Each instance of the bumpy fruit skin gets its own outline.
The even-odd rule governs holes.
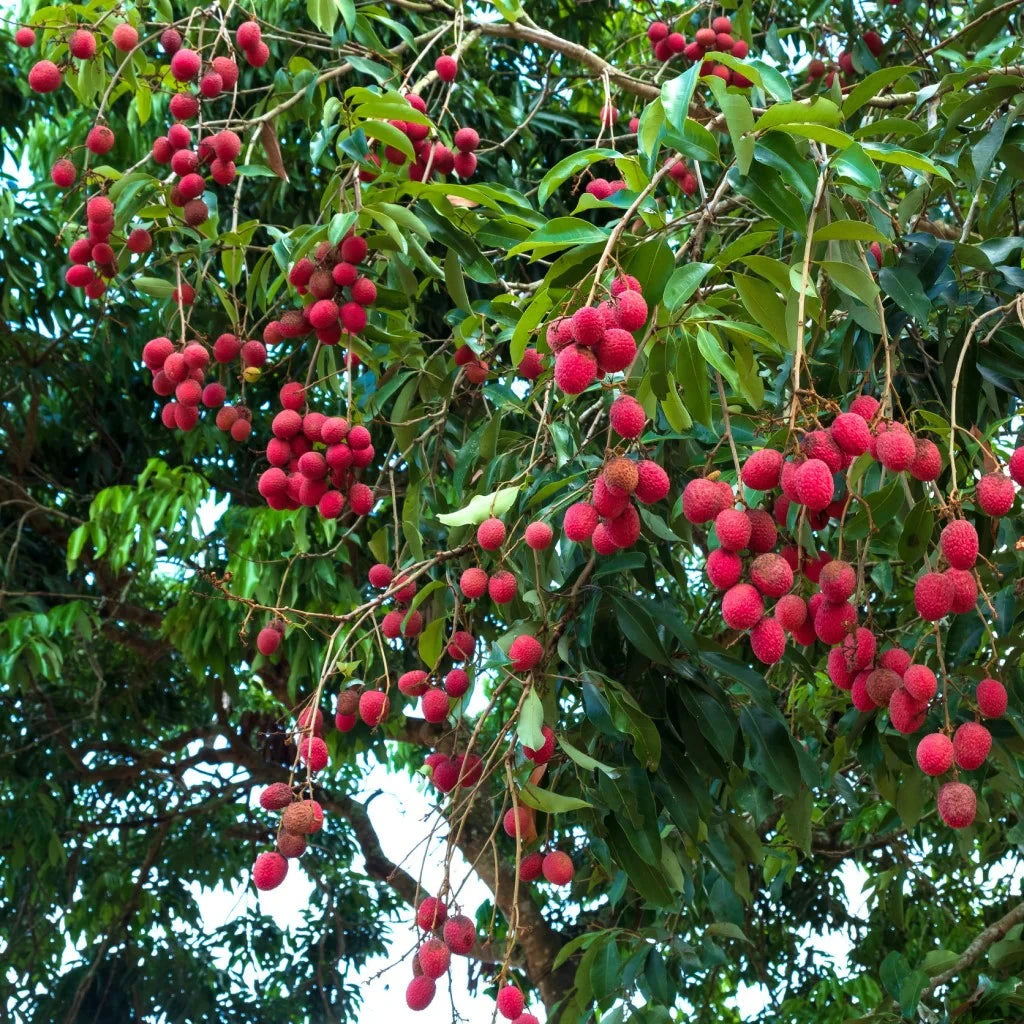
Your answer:
[[[257,648],[261,654],[268,657],[274,654],[280,645],[282,638],[282,632],[276,628],[270,627],[265,627],[259,631],[257,638]]]
[[[648,314],[648,305],[642,294],[638,291],[630,289],[620,293],[616,300],[614,308],[614,314],[619,327],[630,332],[636,331],[643,327],[646,322]]]
[[[974,722],[968,722],[959,726],[954,734],[953,741],[954,757],[957,765],[961,768],[967,770],[975,770],[983,764],[991,748],[992,742],[991,734],[985,726]]]
[[[871,441],[871,435],[870,430],[865,419],[853,412],[846,412],[838,415],[831,425],[830,430],[833,439],[840,449],[847,454],[857,456],[869,450]]]
[[[844,638],[856,625],[857,617],[855,608],[847,602],[836,602],[822,601],[814,616],[814,630],[819,639],[824,643],[831,645],[841,643]]]
[[[287,874],[288,862],[281,854],[274,852],[264,852],[257,857],[252,870],[252,877],[256,888],[262,891],[269,891],[279,886]]]
[[[299,857],[304,853],[307,847],[307,843],[305,837],[282,831],[278,834],[277,841],[277,851],[286,858],[291,859]]]
[[[435,724],[439,724],[447,719],[449,712],[449,697],[446,691],[439,687],[431,687],[421,697],[421,708],[425,721]]]
[[[760,593],[750,584],[740,583],[730,588],[723,597],[722,606],[722,618],[730,628],[743,630],[750,629],[764,616],[764,605]]]
[[[513,573],[507,570],[502,570],[490,577],[487,586],[489,596],[497,604],[508,604],[514,599],[517,588],[517,580]]]
[[[741,470],[741,480],[744,485],[754,490],[765,491],[773,489],[778,485],[783,463],[782,453],[773,449],[764,448],[748,457]]]
[[[703,524],[716,518],[720,512],[733,503],[726,500],[723,490],[716,481],[712,481],[705,478],[697,478],[688,482],[682,494],[682,507],[684,516],[691,524]]]
[[[835,646],[829,653],[827,661],[827,673],[830,679],[839,689],[850,690],[853,683],[854,675],[841,649]]]
[[[715,531],[722,548],[729,551],[742,551],[747,545],[751,532],[751,524],[744,512],[734,509],[724,509],[715,517]]]
[[[541,876],[542,871],[543,855],[538,852],[525,857],[520,861],[519,874],[519,881],[528,882],[534,881]]]
[[[542,356],[536,349],[528,348],[523,352],[523,357],[518,366],[517,373],[522,377],[529,380],[535,380],[543,373],[544,367],[544,361]]]
[[[607,486],[612,489],[612,493],[621,492],[631,495],[634,491],[639,479],[639,472],[636,464],[633,460],[619,456],[611,458],[605,465],[602,476]]]
[[[767,597],[774,598],[780,598],[792,589],[794,579],[792,570],[788,563],[782,556],[772,553],[765,553],[757,557],[751,565],[750,570],[751,581],[759,591]]]
[[[846,601],[852,596],[856,587],[856,573],[853,567],[848,562],[836,559],[823,567],[819,576],[819,585],[822,593],[827,600],[835,602]]]
[[[945,575],[950,580],[953,587],[953,596],[951,611],[956,614],[964,614],[973,610],[976,606],[978,595],[978,585],[972,570],[946,569]]]
[[[260,793],[260,806],[267,810],[282,810],[292,803],[292,790],[286,783],[280,782],[268,786]]]
[[[826,463],[819,459],[809,459],[796,470],[795,481],[797,497],[800,502],[813,511],[822,511],[832,502],[834,495],[834,482],[832,472]]]
[[[49,93],[58,89],[62,83],[62,76],[58,67],[52,62],[48,60],[40,60],[29,70],[28,81],[29,86],[35,93]]]
[[[1012,454],[1009,461],[1008,467],[1011,478],[1020,486],[1024,486],[1024,447],[1016,449]]]
[[[547,549],[551,544],[553,537],[553,530],[549,523],[537,521],[529,524],[526,528],[524,536],[527,544],[531,549],[539,551]]]
[[[999,718],[1006,712],[1008,701],[1007,691],[1001,682],[991,678],[986,678],[980,681],[976,689],[976,698],[981,714],[987,718]]]
[[[646,459],[640,461],[637,465],[638,477],[634,495],[642,504],[652,504],[664,499],[668,494],[670,487],[669,477],[664,469],[657,463],[652,460]]]
[[[544,857],[542,865],[542,872],[546,880],[550,883],[557,886],[564,886],[570,883],[574,874],[574,867],[571,858],[565,853],[561,851],[553,851]]]
[[[937,446],[931,440],[918,438],[915,444],[915,456],[909,468],[910,474],[916,479],[923,482],[936,480],[940,474],[942,467],[941,455]]]
[[[772,551],[776,546],[778,538],[778,533],[771,515],[762,509],[748,509],[745,513],[751,524],[751,535],[748,544],[748,549],[756,554],[763,554]]]
[[[496,1001],[498,1012],[508,1020],[514,1021],[522,1014],[525,1007],[525,999],[521,990],[517,986],[509,985],[499,990]]]
[[[1001,473],[991,473],[982,476],[978,482],[976,490],[976,500],[980,509],[987,515],[994,517],[1000,517],[1006,514],[1013,506],[1015,494],[1013,481]]]
[[[854,677],[850,690],[851,699],[854,706],[861,712],[869,712],[874,710],[876,706],[867,690],[866,681],[870,673],[863,671]]]
[[[434,67],[437,74],[440,80],[446,83],[450,83],[455,80],[458,70],[458,65],[456,59],[449,55],[441,55],[436,59]]]
[[[918,730],[924,722],[926,709],[911,697],[905,689],[900,688],[891,695],[889,703],[890,722],[896,730],[904,734],[910,734]]]
[[[440,979],[448,970],[450,965],[451,953],[447,946],[440,939],[432,938],[420,946],[417,955],[419,964],[424,976],[433,979]]]
[[[833,474],[840,472],[843,466],[844,454],[828,432],[823,430],[814,430],[805,435],[801,442],[801,449],[809,459],[816,459],[825,463]]]
[[[508,653],[512,661],[512,668],[519,673],[528,671],[538,664],[543,656],[544,651],[543,647],[537,639],[530,635],[525,634],[515,638],[510,647]]]
[[[915,606],[920,616],[927,621],[938,621],[950,612],[953,600],[953,584],[944,573],[932,572],[923,575],[916,581],[914,595]]]
[[[464,915],[457,915],[450,918],[445,922],[443,930],[443,938],[450,951],[457,955],[467,955],[472,949],[476,941],[476,931],[474,922]]]
[[[477,531],[477,541],[484,550],[494,551],[501,547],[506,537],[506,529],[504,523],[499,519],[492,517],[479,524]]]
[[[590,539],[598,523],[598,515],[594,506],[586,502],[578,502],[569,507],[566,511],[563,523],[563,531],[569,540],[577,542],[583,542]]]
[[[467,599],[475,599],[480,597],[487,591],[488,575],[482,568],[472,567],[465,570],[460,576],[460,588]]]
[[[583,392],[597,377],[598,370],[596,358],[588,349],[573,345],[569,345],[558,353],[555,360],[554,379],[557,386],[566,394],[575,395]]]
[[[913,462],[916,454],[916,445],[915,440],[908,430],[900,424],[879,424],[875,435],[873,451],[880,463],[886,468],[894,472],[900,472],[909,469]]]
[[[784,629],[778,619],[766,616],[753,626],[750,634],[751,646],[754,655],[764,664],[770,665],[778,662],[782,657],[785,651],[786,641]]]
[[[600,342],[595,346],[595,352],[601,373],[615,373],[620,372],[628,368],[636,357],[637,347],[633,336],[626,330],[616,327],[604,329]]]
[[[434,897],[427,897],[417,906],[416,918],[418,927],[423,930],[430,931],[442,926],[447,918],[447,907],[442,901]]]
[[[791,632],[803,625],[807,619],[808,613],[806,603],[800,596],[793,594],[785,594],[778,601],[774,609],[774,615],[784,629]]]
[[[912,664],[903,672],[903,686],[915,701],[922,704],[927,704],[935,697],[937,690],[937,680],[935,674],[926,666],[918,664]]]
[[[575,311],[570,318],[570,325],[573,337],[577,344],[590,348],[595,346],[602,340],[605,329],[605,323],[603,315],[597,307],[585,306]]]
[[[318,736],[305,738],[301,743],[299,750],[302,761],[308,765],[311,771],[316,772],[321,770],[327,766],[329,759],[328,751],[324,740]]]
[[[428,1007],[434,998],[436,991],[436,981],[432,978],[428,977],[424,974],[412,979],[406,989],[406,1004],[409,1009],[416,1012],[424,1010]]]
[[[716,589],[727,590],[739,582],[742,572],[742,561],[738,555],[732,552],[719,548],[710,552],[707,560],[706,571],[709,580]]]
[[[967,784],[958,782],[950,782],[945,784],[940,788],[937,799],[937,805],[939,813],[945,823],[951,827],[957,829],[967,827],[972,824],[976,816],[977,806],[975,793]]]
[[[390,707],[390,701],[386,694],[380,691],[367,690],[359,697],[359,716],[365,724],[371,727],[379,726],[387,717]]]
[[[612,403],[609,413],[609,420],[613,430],[619,436],[629,440],[638,438],[643,432],[646,422],[646,416],[640,403],[630,395],[622,395]]]
[[[912,661],[910,653],[900,648],[891,648],[882,652],[879,658],[879,666],[883,668],[887,668],[903,678]]]
[[[901,679],[895,672],[882,668],[877,668],[867,674],[865,682],[868,695],[876,707],[884,707],[889,704],[892,696],[901,687]]]
[[[955,520],[944,527],[940,536],[940,545],[942,552],[950,566],[955,569],[966,570],[973,568],[978,557],[979,541],[977,532],[973,525],[965,520]]]
[[[841,648],[845,662],[853,671],[869,668],[873,663],[877,647],[877,639],[870,629],[863,627],[858,627],[852,634],[848,634],[843,640]]]
[[[375,589],[387,589],[392,583],[394,574],[390,567],[381,563],[377,563],[371,567],[368,573],[368,581]]]
[[[954,752],[952,741],[945,734],[936,732],[925,736],[918,745],[916,755],[918,765],[922,772],[933,777],[944,774],[953,766]]]
[[[14,38],[16,45],[22,48],[28,48],[35,44],[36,38],[34,30],[28,27],[20,27],[15,33]]]

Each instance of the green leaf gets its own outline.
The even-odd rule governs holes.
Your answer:
[[[770,130],[778,131],[804,138],[811,139],[825,145],[831,146],[843,151],[853,143],[852,137],[840,130],[816,123],[793,123],[778,126]]]
[[[163,299],[171,297],[175,289],[175,285],[168,281],[161,279],[143,276],[134,278],[133,282],[137,290],[153,297]]]
[[[510,359],[513,366],[518,366],[529,343],[541,323],[552,306],[553,301],[547,288],[541,288],[534,296],[517,322],[513,332],[510,344]]]
[[[607,231],[579,218],[569,217],[560,217],[552,220],[529,235],[527,239],[509,250],[509,256],[530,252],[534,252],[534,258],[538,258],[560,249],[599,242],[605,242],[608,235]]]
[[[456,306],[468,313],[472,311],[458,254],[450,248],[445,255],[444,268],[446,286],[449,294]]]
[[[922,323],[926,323],[931,313],[931,302],[921,286],[921,282],[913,271],[904,267],[893,268],[883,267],[879,272],[879,283],[886,294],[893,299],[896,304],[908,314]]]
[[[727,175],[733,188],[752,202],[770,218],[800,235],[806,233],[807,215],[801,202],[786,185],[777,171],[765,166],[754,165],[749,175],[743,177],[738,168],[731,169]]]
[[[673,311],[677,309],[692,296],[708,273],[713,268],[712,264],[695,262],[679,268],[674,271],[665,286],[663,298],[663,303],[668,310]]]
[[[661,406],[667,421],[672,429],[678,433],[684,433],[690,430],[692,426],[692,418],[686,408],[678,391],[674,375],[670,373],[666,375],[667,387],[666,396],[661,401]]]
[[[520,802],[531,808],[552,814],[560,814],[593,807],[590,803],[579,798],[563,796],[527,783],[520,793]]]
[[[731,922],[721,921],[716,921],[707,927],[704,934],[716,937],[723,937],[745,942],[752,945],[751,941],[745,934],[740,927]]]
[[[542,728],[544,717],[544,710],[542,702],[535,689],[532,685],[527,693],[519,715],[517,730],[517,734],[522,745],[536,750],[542,747],[544,743]]]
[[[582,768],[589,771],[600,771],[612,778],[614,778],[620,774],[620,770],[597,760],[579,749],[572,744],[563,736],[559,736],[557,740],[558,744],[569,757]]]
[[[699,77],[700,65],[695,63],[686,72],[662,84],[660,99],[668,124],[679,132],[683,131],[685,122],[689,112],[689,106]]]
[[[789,342],[786,324],[786,312],[785,305],[773,286],[766,281],[740,274],[734,274],[733,279],[742,302],[755,323],[765,328],[783,350],[789,348]]]
[[[571,155],[562,159],[544,175],[538,188],[537,206],[543,207],[547,200],[556,189],[570,177],[596,162],[603,160],[613,160],[620,155],[618,151],[608,148],[591,148]]]
[[[754,132],[755,125],[749,101],[742,94],[728,91],[726,83],[716,76],[710,76],[709,84],[726,119],[726,123],[736,156],[736,165],[741,175],[747,175],[752,164],[756,139]]]
[[[921,561],[923,555],[929,547],[934,526],[934,514],[930,497],[925,497],[916,503],[904,522],[898,546],[899,556],[906,564],[916,564]]]
[[[782,721],[759,708],[748,705],[740,711],[740,729],[747,743],[750,767],[760,775],[776,792],[789,797],[796,797],[801,785],[800,772],[790,735]]]
[[[603,944],[596,954],[590,968],[590,981],[593,998],[599,1001],[607,1000],[619,987],[621,983],[621,964],[616,942],[613,940]]]
[[[68,539],[66,560],[67,564],[67,572],[70,574],[74,569],[80,556],[89,533],[89,523],[83,523],[74,530],[70,535]]]
[[[871,224],[863,221],[845,220],[839,220],[823,226],[815,230],[813,238],[815,243],[829,241],[846,241],[883,242],[887,241],[886,237]]]
[[[411,161],[416,159],[415,151],[409,138],[405,133],[386,121],[374,119],[361,122],[360,127],[366,135],[400,151]]]
[[[865,104],[868,100],[882,92],[886,87],[910,74],[920,74],[921,69],[911,66],[899,66],[883,68],[870,74],[858,83],[849,93],[843,103],[842,112],[844,118],[848,118]]]
[[[839,176],[873,191],[881,189],[881,177],[877,168],[859,144],[855,143],[834,154],[831,160],[832,165]]]
[[[865,141],[861,143],[863,150],[873,161],[890,163],[926,174],[938,175],[947,181],[952,182],[951,176],[945,168],[922,155],[891,144],[870,142]]]
[[[650,660],[662,664],[669,664],[669,659],[657,631],[656,623],[648,611],[641,605],[624,593],[612,592],[611,599],[617,611],[618,623],[629,642]]]
[[[446,622],[444,616],[434,619],[422,630],[417,639],[417,648],[420,659],[424,665],[431,666],[438,664],[442,652]]]
[[[878,294],[878,288],[871,276],[863,267],[836,261],[822,261],[820,264],[837,287],[856,298],[868,307],[873,307]]]
[[[824,97],[816,97],[810,102],[801,102],[777,103],[767,109],[756,122],[757,132],[799,123],[816,123],[833,127],[837,126],[841,119],[839,110],[834,103]]]
[[[648,159],[652,161],[657,152],[658,142],[665,124],[665,111],[660,97],[646,105],[639,118],[638,137],[638,146],[640,153]]]
[[[468,504],[454,513],[439,514],[437,518],[443,524],[449,527],[456,527],[470,525],[478,525],[486,519],[492,516],[500,518],[511,508],[520,490],[520,486],[508,486],[500,489],[492,493],[474,496]]]

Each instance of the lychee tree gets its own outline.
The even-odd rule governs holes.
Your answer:
[[[765,1020],[1013,1019],[1021,1014],[1020,775],[1020,381],[1024,375],[1024,277],[1016,184],[1023,167],[1021,13],[1017,3],[753,4],[668,8],[399,0],[192,4],[95,2],[23,8],[4,29],[2,249],[3,457],[0,504],[5,551],[0,642],[4,775],[0,926],[9,1009],[17,1018],[251,1020],[257,974],[260,1020],[356,1020],[375,984],[400,984],[411,1013],[447,1002],[452,958],[464,958],[501,1020],[736,1020],[739,987],[759,987]],[[400,857],[386,851],[368,810],[370,765],[382,763],[421,790],[434,812]],[[300,871],[314,884],[301,927],[282,934],[261,910],[260,894]],[[195,893],[244,881],[241,919],[204,929]],[[848,961],[817,953],[813,937],[834,928],[851,938]],[[387,941],[397,921],[417,930],[411,950]],[[845,890],[855,866],[866,902],[855,914]],[[385,979],[356,980],[375,956],[392,962]],[[468,874],[491,894],[469,901]]]

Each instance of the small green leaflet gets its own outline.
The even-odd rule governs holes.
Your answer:
[[[443,524],[450,527],[456,527],[468,525],[478,525],[490,516],[501,517],[510,509],[521,488],[517,487],[505,487],[489,494],[475,496],[464,508],[455,512],[438,515],[438,520]]]

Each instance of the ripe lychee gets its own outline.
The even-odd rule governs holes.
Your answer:
[[[921,704],[926,704],[933,699],[937,691],[937,680],[934,672],[926,666],[919,664],[910,664],[903,673],[903,686],[914,700]]]
[[[282,817],[282,828],[286,831],[298,835],[311,834],[315,829],[315,813],[312,800],[303,800],[291,804],[285,808]]]
[[[304,853],[307,847],[306,837],[290,833],[282,830],[278,835],[276,843],[278,852],[286,858],[291,859],[299,857]]]
[[[947,782],[940,788],[937,799],[937,807],[940,815],[945,823],[953,828],[964,828],[973,823],[976,815],[977,806],[975,793],[967,784],[958,782]]]
[[[866,421],[863,417],[853,412],[848,412],[837,415],[830,428],[833,439],[842,451],[848,454],[856,456],[868,451],[871,443],[871,433]]]
[[[543,656],[544,650],[539,641],[532,635],[525,634],[515,638],[510,647],[508,653],[512,661],[512,667],[514,671],[521,673],[528,671],[538,664]]]
[[[634,338],[628,331],[620,328],[609,328],[604,330],[602,338],[595,348],[595,353],[600,371],[604,373],[616,373],[627,369],[632,363],[636,356],[637,348]]]
[[[1018,447],[1012,454],[1008,464],[1008,469],[1011,477],[1019,486],[1024,486],[1024,447]]]
[[[1007,691],[1002,683],[992,678],[985,678],[978,683],[975,694],[979,709],[982,715],[987,718],[999,718],[1006,712],[1008,701]]]
[[[819,584],[821,591],[827,600],[835,602],[847,601],[853,594],[856,587],[856,573],[852,565],[842,560],[837,559],[832,561],[823,567],[819,576]]]
[[[259,799],[261,807],[267,810],[282,810],[292,803],[292,789],[285,783],[279,782],[268,785],[261,793]]]
[[[453,954],[460,955],[468,955],[476,941],[476,930],[474,922],[465,915],[457,915],[450,918],[444,923],[443,934],[444,941]]]
[[[638,512],[634,506],[628,505],[619,515],[612,519],[606,520],[602,525],[606,532],[608,540],[618,548],[629,548],[639,540],[641,533],[641,524]]]
[[[737,554],[718,547],[709,553],[706,566],[706,571],[709,580],[715,588],[722,590],[727,590],[738,582],[742,573],[742,560]]]
[[[865,685],[869,696],[876,707],[884,707],[888,705],[892,696],[901,686],[901,678],[891,670],[883,668],[876,668],[868,674],[865,680]]]
[[[604,481],[608,487],[626,494],[633,494],[639,479],[639,473],[636,462],[621,456],[612,457],[605,465],[602,474]]]
[[[775,525],[770,514],[761,509],[747,509],[745,513],[751,524],[751,534],[748,543],[748,549],[756,554],[762,554],[772,551],[776,546],[778,535]]]
[[[785,649],[786,641],[784,629],[777,618],[766,616],[755,624],[751,631],[750,638],[752,651],[759,661],[768,665],[777,663],[783,656]]]
[[[952,568],[964,570],[972,569],[976,562],[979,548],[978,534],[974,526],[965,520],[955,520],[944,527],[940,536],[941,551]]]
[[[438,724],[446,720],[449,713],[449,697],[446,691],[439,687],[430,687],[421,698],[421,708],[424,719],[428,722]]]
[[[287,873],[288,867],[288,861],[278,852],[265,852],[258,855],[252,869],[252,877],[256,888],[262,891],[272,890],[282,883]]]
[[[956,764],[961,768],[967,770],[975,770],[983,764],[991,748],[992,742],[992,735],[985,726],[974,722],[968,722],[959,726],[953,736],[953,747]]]
[[[545,522],[536,521],[527,525],[524,535],[527,545],[534,550],[544,550],[551,545],[553,537],[553,531],[551,525]]]
[[[879,666],[893,671],[902,678],[912,662],[912,658],[910,653],[900,648],[891,648],[882,652],[879,658]]]
[[[649,459],[643,459],[637,465],[638,478],[634,494],[635,498],[644,504],[653,504],[665,498],[668,494],[670,486],[669,477],[663,468],[657,463]]]
[[[908,735],[918,730],[924,722],[926,707],[914,700],[904,688],[899,688],[890,696],[889,707],[890,722],[897,731]]]
[[[976,489],[976,500],[979,508],[987,515],[994,517],[1000,517],[1006,514],[1013,505],[1015,494],[1014,482],[1002,473],[997,472],[984,475],[979,479]]]
[[[492,517],[485,520],[477,528],[477,541],[484,550],[494,551],[501,547],[506,537],[506,529],[504,523],[498,518]]]
[[[612,404],[609,411],[609,421],[614,432],[626,439],[634,439],[639,437],[643,432],[646,422],[646,416],[640,403],[630,395],[621,395]]]
[[[468,599],[475,599],[480,597],[487,591],[488,575],[483,569],[476,567],[465,569],[460,578],[460,588],[464,596]]]
[[[936,732],[925,736],[918,745],[916,753],[916,759],[921,771],[930,776],[937,776],[949,771],[953,764],[954,756],[953,742],[944,733]]]
[[[774,609],[774,615],[784,629],[790,632],[800,627],[806,621],[808,613],[806,603],[800,596],[793,594],[784,594],[778,601]]]
[[[542,725],[543,745],[538,748],[532,748],[524,744],[523,749],[524,754],[528,759],[532,760],[537,764],[545,764],[550,760],[554,753],[556,742],[554,731],[548,725]]]
[[[313,773],[319,771],[327,766],[329,759],[328,751],[324,740],[318,736],[312,736],[302,740],[299,747],[300,759],[305,762]]]
[[[572,880],[574,873],[574,865],[569,855],[561,851],[553,851],[545,856],[542,863],[542,872],[546,880],[553,885],[560,886],[568,885]]]
[[[517,986],[509,984],[498,991],[496,1002],[498,1012],[508,1020],[513,1021],[520,1017],[525,1007],[525,999],[521,990]]]
[[[371,567],[368,573],[368,581],[374,588],[383,590],[388,588],[391,584],[394,576],[392,569],[388,566],[381,563],[377,563]]]
[[[555,360],[554,379],[557,386],[566,394],[574,395],[583,392],[597,377],[597,359],[590,350],[576,345],[569,345],[558,353]]]
[[[60,69],[50,60],[40,60],[33,65],[29,72],[28,79],[29,87],[36,93],[50,93],[59,88],[62,83],[62,77]]]
[[[851,688],[854,677],[854,672],[848,664],[843,651],[835,646],[829,653],[827,661],[827,672],[832,682],[840,689],[847,690]]]
[[[597,345],[602,340],[605,329],[604,318],[597,307],[585,306],[577,309],[570,319],[570,324],[574,340],[579,345],[591,348]]]
[[[456,58],[446,54],[440,56],[436,59],[434,67],[439,79],[446,83],[452,83],[457,75],[458,65]]]
[[[752,628],[762,617],[764,613],[763,601],[760,593],[750,584],[740,583],[732,587],[724,594],[722,602],[722,618],[730,628],[743,630]]]
[[[909,468],[910,473],[915,479],[924,482],[937,480],[942,468],[942,459],[938,448],[930,439],[917,438],[915,444],[915,456]]]
[[[444,689],[448,696],[453,699],[459,699],[469,690],[470,682],[469,676],[464,670],[456,668],[449,671],[445,676],[443,682]]]
[[[406,990],[406,1003],[408,1008],[413,1011],[421,1011],[426,1009],[432,1001],[436,993],[436,981],[424,974],[413,978],[409,983]]]
[[[429,688],[429,674],[421,669],[406,671],[399,678],[397,684],[400,692],[406,696],[416,698],[421,697]]]
[[[614,307],[614,314],[619,327],[630,332],[636,331],[643,327],[646,322],[648,314],[648,305],[642,294],[638,291],[630,289],[620,293],[616,300]]]
[[[953,583],[944,573],[930,572],[921,576],[915,583],[914,601],[918,614],[927,621],[938,621],[950,612],[953,600]]]
[[[417,955],[418,962],[424,976],[433,979],[439,979],[448,971],[450,964],[451,952],[441,939],[431,938],[420,946]]]
[[[826,463],[819,459],[812,458],[802,463],[796,471],[795,484],[797,499],[808,508],[814,511],[824,510],[834,498],[834,482],[832,472]]]
[[[741,470],[741,480],[744,485],[754,490],[765,491],[775,488],[778,484],[783,462],[782,453],[774,449],[766,448],[753,453],[748,457]]]
[[[739,551],[746,547],[751,533],[751,523],[743,511],[728,508],[722,510],[715,518],[715,531],[722,548],[729,551]]]
[[[803,437],[800,447],[808,459],[817,459],[825,463],[833,474],[841,471],[844,461],[844,454],[837,444],[828,432],[823,430],[815,430],[808,433]]]
[[[824,599],[815,614],[814,621],[815,633],[822,642],[830,645],[840,643],[849,632],[856,626],[857,618],[856,609],[848,602],[831,602]]]
[[[545,367],[544,360],[538,350],[529,348],[524,351],[523,356],[517,368],[518,375],[529,380],[536,380],[543,372]]]
[[[418,927],[423,930],[430,931],[442,926],[447,918],[447,907],[445,903],[434,897],[427,897],[417,906],[416,918]]]
[[[28,48],[34,45],[36,38],[35,31],[26,25],[17,29],[14,36],[14,40],[17,46],[24,48]]]
[[[841,648],[845,663],[854,671],[869,668],[873,663],[877,646],[877,639],[872,631],[864,627],[858,627],[853,633],[849,634],[843,639]]]
[[[972,570],[946,569],[945,575],[950,581],[953,587],[953,596],[951,611],[956,614],[962,614],[972,611],[977,603],[978,593],[978,585]]]
[[[751,581],[759,591],[767,597],[774,598],[780,598],[793,588],[793,571],[786,560],[780,555],[773,553],[765,553],[755,558],[750,568],[750,575]]]
[[[873,451],[877,459],[885,468],[895,472],[907,470],[912,464],[916,455],[916,443],[914,438],[901,423],[880,423],[876,429]]]
[[[488,594],[496,604],[507,604],[514,599],[517,588],[517,581],[515,576],[511,571],[502,570],[489,577],[487,585]]]
[[[570,541],[582,542],[590,539],[598,523],[598,515],[594,506],[586,502],[579,502],[570,506],[566,511],[563,523],[563,532]]]
[[[702,524],[716,518],[720,512],[732,504],[731,500],[727,502],[723,490],[716,481],[699,477],[687,482],[682,495],[682,509],[685,518],[692,524]]]
[[[373,690],[367,690],[359,697],[359,715],[364,723],[372,728],[378,726],[387,718],[390,708],[390,702],[388,697],[384,692]]]

